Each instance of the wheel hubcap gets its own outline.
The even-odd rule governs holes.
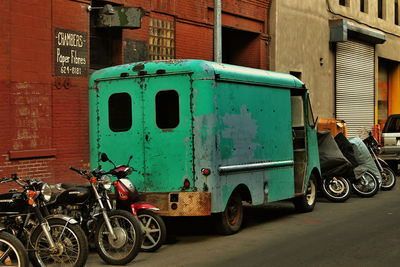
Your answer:
[[[333,178],[329,184],[328,186],[329,190],[336,194],[341,194],[345,192],[345,186],[343,182],[343,181],[336,179],[338,178]]]
[[[306,196],[307,202],[310,206],[311,205],[314,203],[316,195],[316,188],[314,183],[311,179],[309,182],[309,184],[307,190],[307,194]]]
[[[117,228],[113,228],[114,233],[116,238],[114,240],[111,235],[111,233],[108,237],[108,240],[110,244],[113,248],[119,248],[123,247],[127,240],[127,236],[126,232],[123,228],[119,227],[115,227]]]
[[[240,214],[237,206],[238,204],[233,200],[229,202],[229,206],[227,208],[227,212],[228,220],[231,225],[235,225],[239,220],[239,216]]]

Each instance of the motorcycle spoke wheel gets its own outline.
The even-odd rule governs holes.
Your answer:
[[[10,266],[23,267],[28,266],[28,257],[25,249],[22,243],[14,236],[6,232],[0,232],[0,266]]]
[[[141,229],[140,222],[133,215],[128,212],[120,210],[115,210],[109,213],[109,219],[115,235],[115,240],[111,235],[104,220],[103,219],[97,227],[95,239],[97,250],[102,259],[109,264],[115,265],[126,264],[132,261],[140,250],[141,240],[142,242],[141,233]]]
[[[396,177],[394,173],[390,168],[384,167],[382,173],[381,171],[382,182],[381,189],[384,190],[390,190],[395,186],[396,182]]]
[[[362,197],[370,197],[374,196],[377,192],[379,188],[378,185],[378,181],[377,179],[372,173],[366,172],[361,178],[352,183],[355,193]]]
[[[68,226],[64,228],[64,224],[54,224],[50,226],[50,233],[55,243],[56,249],[51,251],[50,246],[45,234],[42,230],[37,237],[32,241],[32,245],[34,250],[34,256],[37,260],[40,265],[51,266],[75,266],[80,259],[81,245],[77,236]]]

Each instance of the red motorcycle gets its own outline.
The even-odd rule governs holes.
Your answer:
[[[155,206],[148,203],[139,202],[139,193],[133,184],[127,176],[131,174],[134,170],[133,168],[129,166],[129,163],[132,158],[132,155],[129,159],[127,164],[116,166],[108,157],[106,153],[101,153],[101,162],[110,162],[115,167],[106,173],[112,175],[118,178],[113,183],[115,190],[116,203],[117,209],[121,209],[131,211],[134,215],[138,217],[144,229],[145,234],[141,248],[146,252],[153,252],[160,248],[165,241],[166,237],[166,226],[161,216],[156,213],[160,209]]]

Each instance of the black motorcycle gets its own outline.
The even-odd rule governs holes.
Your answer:
[[[390,190],[395,186],[396,182],[396,176],[394,172],[389,166],[389,164],[382,159],[378,157],[380,148],[378,142],[372,134],[373,133],[369,132],[369,136],[365,139],[363,141],[366,145],[367,146],[372,157],[381,175],[382,180],[381,189],[382,190]]]
[[[89,185],[68,183],[58,184],[53,191],[56,191],[55,198],[49,205],[50,212],[69,215],[79,221],[81,226],[87,234],[90,242],[94,244],[100,257],[107,263],[113,265],[120,265],[129,263],[134,259],[140,250],[143,236],[143,231],[137,218],[127,211],[113,209],[109,196],[112,185],[110,176],[102,175],[101,170],[96,169],[90,173],[84,170],[79,170],[71,167],[70,169],[76,172],[89,181]]]
[[[318,141],[319,155],[321,170],[321,178],[318,182],[320,190],[327,199],[334,202],[344,202],[351,196],[351,184],[350,180],[353,175],[353,166],[342,153],[337,144],[330,133],[331,132],[318,132]]]
[[[85,234],[75,219],[66,216],[49,214],[46,205],[51,197],[51,191],[50,186],[39,179],[31,179],[25,180],[18,178],[15,174],[10,177],[0,179],[0,183],[4,183],[14,181],[22,187],[23,191],[12,190],[8,193],[0,194],[0,225],[6,231],[21,240],[27,249],[31,263],[35,266],[84,266],[88,256],[88,244]],[[22,255],[21,260],[24,261]]]

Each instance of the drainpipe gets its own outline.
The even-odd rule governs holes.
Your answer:
[[[214,0],[214,60],[215,62],[222,63],[222,36],[221,15],[221,0]]]

